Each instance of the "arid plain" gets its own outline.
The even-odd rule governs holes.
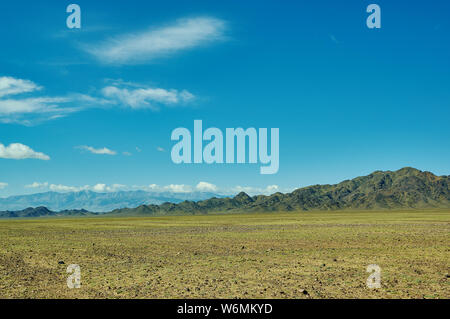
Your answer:
[[[450,298],[450,210],[411,211],[357,211],[305,212],[190,216],[144,217],[41,218],[25,220],[0,220],[0,298]],[[372,263],[381,267],[381,289],[369,289],[365,283],[370,274],[365,270]],[[66,271],[68,264],[78,264],[81,269],[81,288],[69,289],[66,282],[69,275]]]

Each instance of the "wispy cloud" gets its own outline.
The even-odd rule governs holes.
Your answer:
[[[46,120],[50,120],[63,117],[80,109],[79,107],[72,107],[66,105],[71,102],[73,98],[67,97],[51,97],[47,96],[17,97],[17,96],[42,90],[43,88],[32,81],[8,77],[0,77],[0,122],[7,123],[18,123],[26,125],[31,125],[38,122]],[[15,97],[11,97],[13,94]]]
[[[0,158],[7,159],[16,159],[14,160],[29,159],[50,160],[49,156],[43,153],[35,151],[28,146],[23,144],[17,143],[13,143],[8,146],[6,146],[0,143]]]
[[[158,146],[157,149],[157,151],[161,152],[165,152],[165,149],[161,147]]]
[[[105,108],[117,106],[121,106],[136,110],[139,109],[146,109],[157,110],[162,106],[168,106],[170,107],[186,105],[197,98],[187,90],[168,89],[144,86],[139,84],[121,81],[116,81],[110,85],[97,90],[91,95],[79,93],[72,93],[62,97],[36,96],[36,92],[43,89],[32,81],[6,77],[0,77],[0,123],[16,123],[24,125],[34,125],[45,121],[52,120],[68,116],[69,114],[92,108]],[[33,94],[33,97],[21,96],[25,94]],[[12,97],[10,95],[20,95]]]
[[[135,64],[148,62],[152,60],[174,54],[174,53],[207,44],[216,41],[225,39],[224,33],[226,28],[226,23],[219,19],[208,17],[198,17],[179,20],[171,25],[140,32],[126,34],[109,39],[102,43],[81,46],[85,51],[96,57],[99,61],[114,64]]]
[[[329,36],[332,42],[334,42],[336,44],[340,44],[341,42],[332,34],[329,35]]]
[[[11,95],[25,93],[35,91],[43,88],[39,86],[33,82],[28,80],[18,79],[11,77],[5,76],[0,78],[0,98],[7,95]]]
[[[0,189],[3,189],[7,187],[8,185],[8,183],[2,182],[0,182]]]
[[[75,147],[87,151],[93,154],[106,155],[115,155],[118,153],[105,147],[101,148],[95,148],[90,146],[82,145],[83,146],[79,146]]]
[[[179,91],[175,89],[151,88],[147,87],[137,88],[132,88],[113,86],[108,86],[102,89],[102,95],[109,100],[111,104],[117,104],[136,109],[149,108],[147,109],[158,110],[160,105],[173,106],[183,104],[192,101],[195,97],[193,94],[186,90]]]
[[[68,98],[38,97],[40,98],[12,99],[0,100],[0,122],[7,123],[17,123],[25,125],[31,125],[45,121],[52,120],[64,117],[71,113],[78,111],[79,108],[64,107],[60,105],[68,102]]]

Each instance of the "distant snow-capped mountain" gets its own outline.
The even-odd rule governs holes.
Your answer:
[[[179,203],[185,200],[189,200],[193,201],[204,200],[213,197],[224,197],[213,193],[205,192],[175,193],[176,192],[150,192],[138,190],[139,191],[124,191],[105,193],[99,193],[91,191],[85,191],[65,193],[51,192],[40,193],[28,195],[12,196],[5,198],[0,198],[0,211],[13,210],[21,210],[30,207],[35,207],[44,206],[53,211],[81,209],[85,209],[92,212],[105,212],[121,208],[133,208],[145,204],[161,204],[165,202]]]

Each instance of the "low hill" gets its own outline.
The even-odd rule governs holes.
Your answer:
[[[23,218],[46,217],[70,216],[92,216],[97,214],[89,212],[86,210],[65,210],[58,212],[52,211],[45,207],[41,207],[31,208],[31,207],[23,210],[17,211],[0,211],[0,218]]]

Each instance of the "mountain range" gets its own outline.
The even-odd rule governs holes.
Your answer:
[[[192,192],[186,193],[164,192],[151,192],[138,190],[140,191],[124,191],[105,193],[101,193],[90,191],[85,191],[65,193],[51,192],[40,193],[28,195],[13,196],[5,198],[0,198],[0,210],[19,211],[31,207],[36,207],[43,206],[53,211],[70,210],[83,209],[94,212],[107,212],[115,209],[129,207],[136,207],[141,205],[156,204],[161,204],[165,202],[179,203],[185,200],[198,201],[213,197],[220,197],[220,195],[207,192]]]
[[[369,175],[359,177],[333,185],[316,185],[297,189],[289,194],[276,193],[269,196],[259,195],[251,197],[243,192],[232,198],[225,198],[213,197],[205,200],[195,201],[187,200],[177,203],[147,204],[132,208],[115,209],[106,214],[112,216],[137,216],[197,214],[251,212],[331,210],[420,209],[437,208],[450,208],[450,176],[437,176],[430,172],[425,172],[409,167],[394,171],[376,171]],[[87,211],[70,211],[57,213],[44,211],[42,206],[36,209],[45,212],[44,216],[59,215],[89,215]],[[33,213],[33,207],[25,211],[15,212],[20,217],[26,217]],[[13,212],[0,212],[0,217],[12,217]]]
[[[208,213],[252,211],[259,212],[304,210],[334,210],[355,209],[364,210],[371,209],[450,208],[450,193],[449,188],[450,176],[437,176],[429,172],[425,172],[412,168],[407,167],[396,171],[377,171],[367,176],[358,177],[351,180],[347,180],[335,185],[316,185],[298,189],[288,194],[276,193],[269,196],[261,195],[251,197],[242,192],[233,198],[213,198],[197,202],[185,201],[177,204],[167,203],[160,205],[142,205],[136,208],[128,208],[115,210],[111,213],[118,215],[144,215],[155,214],[159,215],[174,214],[203,214]]]

